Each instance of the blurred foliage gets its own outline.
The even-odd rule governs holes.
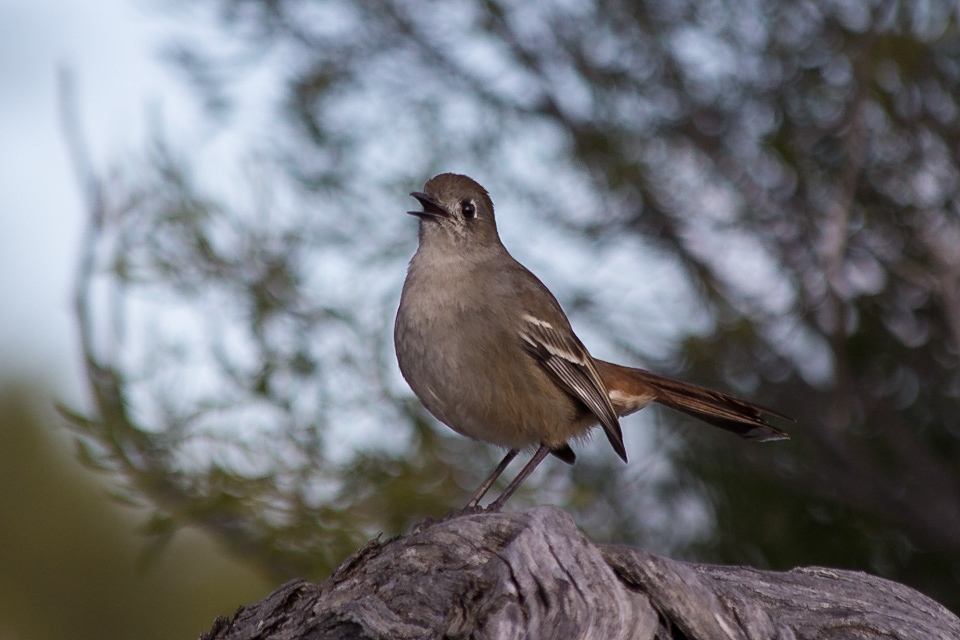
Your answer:
[[[0,382],[0,433],[4,434],[0,455],[0,600],[0,637],[24,640],[48,640],[70,638],[75,640],[191,638],[207,628],[215,616],[233,613],[238,603],[262,597],[271,586],[245,567],[223,557],[209,540],[195,531],[182,531],[164,556],[150,561],[142,552],[142,537],[137,534],[136,512],[104,501],[105,487],[73,461],[61,435],[50,430],[49,391],[30,384],[7,379]]]
[[[557,464],[533,480],[515,506],[535,495],[569,503],[593,537],[637,543],[694,557],[772,565],[835,564],[856,567],[910,583],[960,611],[960,256],[957,158],[960,153],[960,35],[955,2],[820,1],[527,3],[401,0],[178,0],[185,20],[212,20],[232,47],[181,38],[169,49],[224,127],[241,102],[231,89],[255,69],[264,72],[281,112],[237,193],[216,195],[170,147],[154,142],[141,166],[111,178],[88,176],[91,225],[77,291],[87,365],[99,417],[75,420],[90,462],[124,479],[127,493],[155,505],[158,533],[191,522],[277,575],[321,575],[378,529],[396,533],[418,519],[458,505],[494,462],[495,452],[435,429],[396,375],[389,341],[392,314],[414,235],[402,196],[438,170],[463,170],[482,181],[509,216],[526,216],[525,242],[551,248],[537,264],[559,271],[576,264],[577,283],[554,286],[583,333],[623,359],[750,396],[799,419],[792,444],[757,447],[700,429],[651,429],[656,451],[624,468],[612,457],[585,456],[573,473]],[[648,411],[646,415],[673,426],[685,419]],[[664,307],[658,327],[638,329]],[[661,279],[666,297],[646,293]]]

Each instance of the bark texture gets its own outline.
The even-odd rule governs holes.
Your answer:
[[[553,638],[728,640],[732,639],[960,639],[960,620],[944,607],[908,587],[859,572],[805,567],[783,572],[679,562],[625,546],[595,545],[585,538],[568,515],[558,508],[542,507],[518,513],[472,515],[424,524],[410,534],[383,542],[376,539],[349,558],[321,585],[298,580],[285,584],[260,602],[240,608],[231,620],[220,616],[200,640],[383,638]]]

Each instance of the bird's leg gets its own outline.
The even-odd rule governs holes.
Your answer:
[[[510,449],[503,459],[492,473],[483,483],[472,498],[463,509],[465,511],[476,508],[481,500],[510,463],[518,454],[520,450]]]
[[[499,512],[505,503],[522,483],[535,469],[551,451],[550,447],[542,444],[533,457],[496,500],[489,505],[486,510],[490,512]]]

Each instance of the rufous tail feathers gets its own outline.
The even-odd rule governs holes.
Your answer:
[[[789,417],[774,411],[745,401],[730,395],[658,375],[641,369],[630,368],[596,359],[596,364],[615,410],[621,416],[630,414],[653,402],[680,411],[710,424],[732,432],[744,438],[765,441],[790,439],[786,433],[768,423],[763,416],[767,415],[791,421]]]

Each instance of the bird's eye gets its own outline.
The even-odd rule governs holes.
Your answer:
[[[461,203],[461,211],[463,215],[466,219],[471,219],[476,217],[476,208],[475,204],[471,201],[465,201]]]

